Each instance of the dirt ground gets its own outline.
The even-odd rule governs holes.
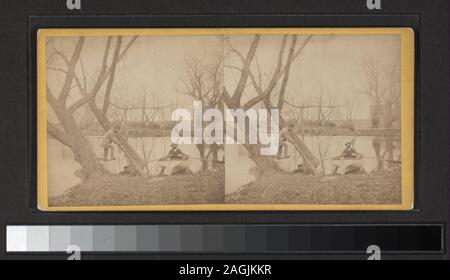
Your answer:
[[[271,173],[265,173],[256,181],[225,197],[224,190],[224,172],[220,172],[197,174],[185,174],[168,177],[124,177],[108,175],[93,177],[69,190],[65,195],[54,198],[50,198],[49,205],[53,207],[86,206],[158,205],[203,204],[232,204],[401,204],[401,173],[399,169],[395,171],[341,176],[307,176],[299,174]]]
[[[357,174],[341,176],[310,176],[276,173],[264,174],[256,181],[246,186],[242,187],[239,191],[226,196],[226,203],[231,204],[343,204],[400,204],[402,196],[401,177],[401,171],[399,169],[395,171],[373,173],[371,174]]]
[[[155,178],[147,177],[132,177],[107,175],[97,176],[90,178],[85,182],[76,186],[70,190],[65,195],[58,197],[49,199],[49,205],[53,207],[86,206],[103,206],[148,205],[213,204],[223,204],[224,200],[224,172],[208,172],[210,173],[192,174],[185,174],[166,177],[159,177]]]

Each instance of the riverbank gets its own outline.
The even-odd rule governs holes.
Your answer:
[[[241,188],[239,191],[226,196],[226,204],[311,204],[316,205],[325,204],[400,204],[402,196],[401,177],[401,169],[392,171],[376,172],[369,174],[360,174],[340,176],[306,176],[299,174],[273,173],[265,173],[254,182]]]
[[[210,172],[195,174],[183,174],[165,177],[133,177],[109,175],[95,176],[69,190],[66,194],[53,198],[49,198],[49,206],[54,207],[99,206],[124,206],[147,205],[171,205],[194,204],[222,204],[224,200],[224,171],[220,172]]]

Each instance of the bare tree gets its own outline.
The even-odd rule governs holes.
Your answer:
[[[48,71],[56,71],[64,74],[64,81],[58,95],[54,95],[49,85],[47,83],[47,101],[64,129],[62,130],[48,122],[48,133],[53,137],[65,145],[71,148],[77,161],[82,165],[84,170],[88,176],[97,173],[103,173],[105,171],[97,159],[88,141],[84,136],[73,115],[79,110],[88,104],[92,112],[104,130],[108,130],[113,127],[107,117],[112,89],[115,77],[116,68],[119,63],[124,57],[138,37],[133,37],[122,49],[123,37],[117,37],[114,45],[112,37],[108,37],[105,47],[101,63],[101,68],[98,74],[92,79],[91,86],[88,85],[88,77],[81,59],[82,51],[86,40],[83,36],[77,39],[71,58],[55,48],[49,56],[47,68]],[[137,169],[142,171],[142,161],[138,155],[130,146],[124,137],[117,135],[118,144],[127,155],[132,163]],[[105,88],[103,105],[101,109],[97,107],[96,98],[103,88]],[[82,97],[68,105],[68,101],[69,97],[75,99],[76,95],[72,94],[74,89],[78,89],[78,93]],[[49,64],[55,59],[60,59],[65,67],[54,67]]]
[[[398,63],[390,64],[384,64],[371,57],[366,57],[363,61],[363,76],[360,78],[362,86],[359,92],[369,98],[373,106],[372,109],[372,120],[374,128],[391,128],[393,123],[399,119],[400,113],[400,69]]]
[[[216,108],[221,100],[223,92],[223,67],[222,58],[218,57],[215,58],[209,63],[201,59],[191,57],[185,60],[185,75],[181,75],[181,80],[184,86],[181,92],[191,97],[196,101],[202,102],[203,106],[208,109]]]
[[[311,107],[311,103],[309,100],[305,100],[301,95],[299,95],[291,102],[285,99],[285,104],[289,106],[290,108],[287,115],[290,120],[294,122],[297,126],[302,127],[308,119],[308,115],[307,112]]]
[[[401,112],[401,96],[400,92],[401,86],[401,79],[399,63],[387,64],[383,64],[371,57],[364,58],[364,75],[362,78],[362,90],[359,91],[369,98],[373,106],[372,111],[372,122],[374,128],[378,128],[389,129],[393,127],[394,122],[400,120]],[[379,170],[384,169],[386,154],[388,157],[388,162],[392,162],[394,155],[394,146],[392,136],[387,136],[385,139],[386,148],[384,153],[381,152],[381,144],[380,139],[375,139],[373,145],[376,152]]]
[[[49,135],[56,139],[63,144],[71,148],[75,156],[75,160],[81,165],[88,176],[97,173],[101,173],[105,171],[97,159],[91,147],[89,142],[84,136],[81,130],[78,126],[74,117],[74,114],[79,107],[78,105],[86,98],[81,99],[72,106],[67,106],[67,100],[72,90],[72,85],[74,81],[76,68],[86,39],[82,37],[77,40],[71,59],[66,58],[62,53],[55,51],[51,56],[59,56],[63,58],[67,65],[67,69],[47,67],[47,70],[61,72],[65,74],[65,79],[58,95],[55,95],[48,84],[46,85],[47,97],[47,101],[63,128],[62,130],[48,121],[47,126]],[[108,44],[105,50],[105,57],[105,61],[109,52],[110,44]]]
[[[144,91],[143,97],[134,97],[130,98],[126,97],[123,97],[119,99],[115,98],[110,102],[111,110],[109,110],[109,119],[113,120],[122,124],[122,126],[128,126],[131,122],[140,124],[139,125],[143,128],[147,127],[154,122],[156,118],[164,108],[160,106],[158,100],[154,96],[150,95],[150,96]]]
[[[254,75],[252,65],[255,60],[256,54],[261,41],[261,35],[255,35],[251,43],[248,53],[244,55],[230,44],[227,55],[235,55],[240,59],[242,66],[225,65],[232,70],[239,71],[240,77],[236,87],[233,92],[225,88],[224,97],[225,102],[230,109],[242,109],[247,110],[262,102],[265,108],[282,110],[285,103],[285,99],[286,91],[289,80],[292,65],[302,53],[313,37],[308,35],[298,47],[299,40],[297,35],[289,36],[283,36],[280,45],[274,70],[267,83],[263,83],[262,73],[258,64],[258,76]],[[248,151],[251,159],[263,170],[278,169],[276,164],[271,157],[261,157],[259,153],[259,149],[258,145],[245,145]],[[311,169],[315,169],[319,163],[313,154],[299,138],[296,134],[292,134],[291,136],[297,149],[307,164]],[[258,95],[242,105],[242,99],[249,79]],[[281,116],[280,123],[281,128],[287,124],[286,123]],[[274,98],[277,102],[272,102]]]
[[[326,170],[325,166],[325,162],[327,158],[331,144],[332,138],[331,136],[324,150],[322,147],[322,146],[319,135],[318,137],[317,135],[316,137],[318,145],[318,149],[320,158],[321,174],[321,175],[325,175]]]
[[[347,95],[345,98],[345,107],[344,105],[345,113],[345,121],[344,128],[348,128],[353,129],[355,128],[354,120],[356,119],[356,115],[358,110],[358,108],[355,101],[357,97],[355,93],[352,95]]]
[[[149,165],[155,144],[155,140],[145,138],[145,130],[149,128],[155,129],[153,125],[156,119],[160,114],[160,112],[166,107],[160,107],[157,99],[153,95],[149,95],[145,90],[142,98],[126,98],[116,99],[110,103],[113,110],[110,110],[112,114],[121,125],[122,129],[125,129],[125,135],[129,136],[129,129],[140,130],[143,137],[140,142],[136,142],[136,150],[140,150],[144,161],[146,174],[149,174]]]
[[[318,98],[317,111],[317,125],[320,127],[324,127],[328,126],[330,121],[333,116],[333,114],[336,109],[336,107],[331,99],[330,98],[328,106],[325,102],[324,97],[324,91],[321,85],[321,92]]]
[[[205,59],[192,58],[186,58],[184,75],[180,75],[180,78],[184,86],[181,92],[193,98],[194,100],[202,103],[204,110],[223,107],[221,104],[223,92],[223,58],[218,56],[209,61],[205,61]],[[219,149],[216,144],[208,146],[204,144],[198,144],[197,148],[200,154],[202,161],[202,167],[203,171],[208,170],[208,157],[212,154],[213,158],[213,162],[217,162]],[[209,153],[207,153],[207,148],[209,148]]]

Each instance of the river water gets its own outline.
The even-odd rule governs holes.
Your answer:
[[[376,153],[373,144],[375,137],[321,136],[304,136],[303,140],[317,158],[322,158],[324,162],[325,174],[330,174],[333,170],[331,159],[341,154],[345,147],[345,142],[354,141],[354,146],[358,152],[364,155],[364,163],[363,167],[366,172],[371,172],[377,168]],[[81,179],[76,175],[81,166],[77,164],[71,151],[53,138],[48,138],[48,188],[50,197],[58,196],[80,183]],[[225,159],[225,168],[226,172],[224,186],[226,194],[235,192],[241,187],[252,182],[255,178],[251,171],[255,164],[249,157],[244,147],[240,145],[226,145],[225,152],[219,152],[219,160]],[[162,138],[142,137],[140,138],[129,138],[129,143],[141,156],[149,159],[148,170],[149,175],[157,175],[160,171],[157,160],[165,156],[170,149],[171,142],[169,138]],[[191,170],[195,172],[200,170],[202,165],[199,152],[195,145],[180,145],[180,149],[192,158]],[[288,171],[293,171],[302,163],[302,159],[294,147],[290,145],[289,150],[290,158],[282,161],[282,168]],[[108,164],[110,168],[114,169],[118,172],[122,170],[124,166],[128,165],[128,161],[124,154],[116,147],[114,156],[119,159]],[[103,155],[103,150],[101,146],[101,137],[89,137],[94,149],[100,159]],[[394,160],[398,160],[400,156],[399,142],[396,142],[394,148]],[[385,149],[382,141],[381,150],[383,154]],[[208,166],[212,169],[212,162]]]

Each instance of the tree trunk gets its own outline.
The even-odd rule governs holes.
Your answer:
[[[291,140],[295,143],[292,143],[303,159],[305,163],[305,164],[310,170],[315,171],[317,167],[318,167],[320,163],[319,159],[317,159],[311,151],[298,136],[296,133],[290,133]],[[285,120],[280,116],[280,129],[286,126],[287,124]]]
[[[68,146],[72,151],[74,153],[75,159],[82,167],[87,177],[97,173],[106,173],[106,171],[100,163],[97,158],[94,152],[90,143],[84,136],[82,132],[77,125],[73,117],[66,113],[54,108],[54,110],[63,128],[68,141],[60,141]],[[49,130],[50,135],[58,140],[60,140],[58,135]]]
[[[320,162],[309,149],[299,137],[295,133],[291,133],[291,137],[294,142],[295,143],[293,143],[296,149],[304,160],[309,169],[314,170],[319,166]]]
[[[144,174],[143,170],[145,167],[145,162],[129,144],[126,138],[119,134],[116,137],[119,143],[117,143],[124,152],[130,161],[130,163],[140,174]],[[99,123],[105,131],[111,130],[112,126],[108,119],[101,113],[94,102],[89,102],[89,106],[91,110],[99,122]]]
[[[373,146],[375,151],[378,164],[377,167],[377,171],[380,171],[384,169],[384,162],[381,153],[381,140],[377,138],[373,140]]]
[[[196,145],[200,155],[200,157],[202,161],[202,170],[203,172],[208,171],[208,162],[205,156],[206,154],[206,145],[204,144],[199,144],[197,145]]]
[[[261,174],[264,172],[274,171],[276,172],[280,172],[282,171],[278,166],[273,157],[269,156],[265,156],[261,155],[261,145],[257,144],[246,144],[245,147],[249,155],[249,157],[256,165],[258,169],[258,173]]]
[[[394,142],[392,137],[390,136],[389,135],[386,139],[386,152],[388,156],[388,159],[387,166],[389,169],[392,168],[393,164],[392,163],[394,160]]]
[[[219,158],[219,146],[216,144],[214,144],[209,146],[210,152],[212,155],[212,162],[213,160],[212,166],[213,170],[216,170],[219,166],[219,162],[218,164]]]
[[[282,172],[274,158],[270,156],[262,156],[260,153],[261,145],[257,144],[249,145],[251,144],[246,144],[245,146],[248,152],[250,159],[254,161],[259,170],[257,171],[261,174],[262,172],[271,171]],[[314,171],[319,166],[320,162],[309,149],[299,137],[295,133],[291,133],[291,137],[294,142],[294,146],[304,160],[306,165],[310,169]],[[287,125],[286,121],[280,116],[280,129]],[[240,105],[229,102],[227,105],[231,108],[240,108]],[[247,118],[246,121],[246,127],[250,129],[250,124]],[[246,137],[246,143],[249,143],[248,134],[247,132]],[[269,110],[269,118],[271,116]]]

